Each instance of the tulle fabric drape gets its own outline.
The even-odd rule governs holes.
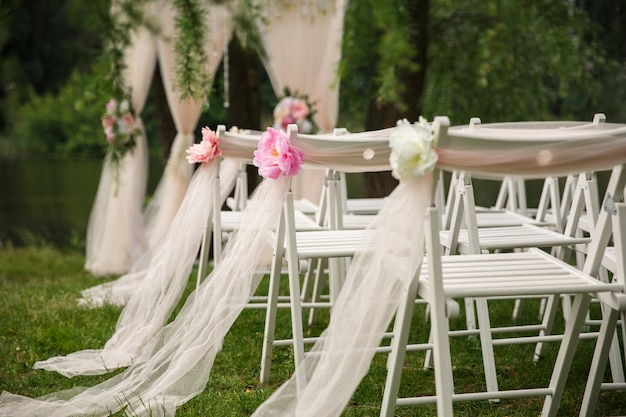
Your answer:
[[[126,153],[117,166],[112,160],[110,153],[105,157],[97,191],[89,218],[86,235],[85,269],[97,276],[126,273],[143,253],[146,247],[141,210],[145,193],[145,179],[147,174],[144,167],[147,162],[147,144],[144,134],[136,136],[136,145],[132,151]]]
[[[386,204],[374,221],[368,228],[374,235],[375,243],[358,252],[351,263],[345,284],[332,311],[331,322],[318,341],[305,357],[304,362],[295,374],[255,411],[253,417],[300,416],[339,416],[358,385],[367,372],[376,349],[380,344],[405,290],[421,263],[423,256],[423,230],[425,212],[431,201],[432,173],[420,179],[415,179],[399,185],[389,196]]]
[[[147,415],[146,406],[151,408],[152,415],[173,415],[176,407],[196,395],[205,387],[213,361],[226,333],[256,287],[259,277],[255,272],[259,266],[268,264],[272,253],[268,236],[275,225],[288,188],[288,180],[264,180],[245,210],[241,230],[228,242],[221,262],[187,301],[175,321],[161,330],[147,343],[138,358],[125,372],[91,388],[53,394],[44,398],[34,399],[3,393],[0,399],[0,416],[29,415],[61,416],[80,415],[106,415],[130,403],[133,415]],[[383,329],[388,325],[406,284],[413,276],[423,257],[423,218],[431,200],[432,178],[428,176],[401,183],[389,197],[389,201],[371,226],[378,237],[357,253],[352,262],[346,283],[334,307],[330,325],[313,349],[317,354],[307,356],[303,367],[255,412],[255,416],[338,416],[368,369],[374,350],[380,343]],[[559,141],[546,146],[528,146],[515,152],[484,150],[439,150],[440,167],[459,168],[486,175],[514,174],[530,178],[603,169],[626,162],[626,133],[616,137],[607,137],[600,140]],[[382,158],[389,157],[383,143],[364,141],[368,134],[379,139],[388,137],[390,130],[341,136],[341,147],[331,142],[299,140],[296,144],[304,153],[307,163],[320,167],[332,167],[349,172],[366,171],[368,166],[375,170],[385,169]],[[507,157],[507,166],[502,165],[502,157]],[[546,159],[546,150],[555,157]],[[372,158],[364,162],[364,154]]]
[[[131,45],[125,53],[126,68],[124,72],[124,78],[127,85],[131,86],[131,99],[142,134],[136,137],[137,146],[123,157],[117,174],[109,155],[105,158],[97,193],[92,208],[86,233],[86,254],[85,269],[98,276],[112,274],[122,274],[128,272],[139,259],[147,248],[143,227],[142,210],[145,198],[148,170],[148,157],[147,140],[140,116],[145,104],[156,62],[156,38],[145,28],[140,28],[131,33]],[[155,13],[154,6],[149,3],[145,13]]]
[[[80,388],[54,393],[42,398],[34,399],[3,392],[0,398],[0,417],[21,415],[53,417],[88,416],[107,416],[125,407],[127,415],[140,416],[174,416],[176,407],[192,398],[204,389],[216,355],[220,350],[224,337],[256,288],[262,275],[258,272],[260,266],[268,266],[271,260],[272,250],[270,234],[275,226],[289,186],[289,179],[263,181],[244,210],[240,227],[226,246],[219,267],[214,270],[191,295],[174,321],[162,329],[143,346],[140,354],[126,371],[102,383],[90,388]]]
[[[144,212],[146,236],[149,248],[154,248],[161,242],[184,196],[192,174],[191,168],[185,159],[185,151],[194,141],[194,131],[198,122],[204,101],[203,99],[181,98],[180,90],[176,83],[175,40],[177,36],[175,26],[175,11],[170,1],[162,1],[159,14],[160,34],[157,45],[159,65],[169,107],[178,133],[172,144],[169,157],[161,179],[153,196]],[[211,80],[221,60],[231,32],[230,14],[225,6],[211,5],[205,14],[208,31],[205,49],[206,56],[205,69]]]
[[[114,297],[113,301],[128,301],[117,322],[115,332],[102,349],[91,349],[74,352],[64,356],[57,356],[35,363],[34,368],[58,372],[67,377],[103,374],[128,365],[137,357],[143,345],[163,327],[181,297],[200,247],[206,224],[210,217],[213,206],[213,189],[217,175],[217,166],[220,165],[221,197],[222,204],[233,188],[239,165],[239,161],[227,159],[220,164],[210,163],[198,168],[190,184],[189,189],[171,226],[163,241],[155,251],[149,267],[138,282],[129,291],[129,283],[137,278],[138,273],[126,275],[119,285],[102,286],[103,293],[110,289],[111,294],[103,294],[104,298]],[[92,303],[103,302],[101,298],[88,301]]]

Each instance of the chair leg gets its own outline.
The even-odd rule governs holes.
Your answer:
[[[476,315],[474,299],[470,297],[466,297],[464,300],[466,316],[466,326],[467,330],[477,330],[476,321]]]
[[[449,326],[447,317],[445,315],[445,306],[436,306],[431,317],[431,324],[433,331],[433,349],[436,396],[437,412],[439,417],[447,417],[453,415],[453,407],[452,396],[454,393],[454,386],[450,351],[449,340]],[[441,311],[434,311],[437,309]]]
[[[387,374],[380,414],[381,417],[393,417],[396,406],[396,402],[398,394],[408,339],[414,307],[418,284],[418,280],[413,280],[406,292],[404,299],[397,311],[393,332],[393,337],[391,341],[391,351],[387,363]]]
[[[315,284],[314,279],[314,275],[313,270],[317,269],[312,267],[313,264],[318,265],[320,260],[307,259],[308,267],[306,271],[302,285],[301,294],[301,299],[304,303],[309,297],[313,287]],[[310,296],[313,297],[313,295]]]
[[[273,345],[275,337],[275,333],[278,298],[280,279],[280,264],[278,267],[278,274],[271,273],[270,278],[267,301],[267,306],[264,333],[262,351],[260,382],[265,383],[269,382],[273,350]]]
[[[511,317],[513,321],[518,319],[520,311],[522,307],[522,299],[516,299],[514,305]]]
[[[619,337],[616,331],[614,331],[614,336],[610,344],[609,361],[611,372],[612,381],[617,383],[621,383],[625,382],[624,371],[624,365],[622,359],[621,350],[619,341]],[[603,306],[603,315],[608,314],[608,310],[613,310],[608,306]]]
[[[488,305],[486,298],[475,298],[476,307],[478,319],[481,348],[483,359],[483,364],[487,388],[487,392],[495,392],[499,391],[496,371],[495,358],[494,354]],[[498,402],[498,399],[494,399],[490,402]]]
[[[566,324],[565,330],[553,371],[549,387],[551,395],[546,396],[541,415],[543,417],[552,417],[556,416],[563,393],[565,385],[578,342],[580,333],[586,319],[586,314],[590,304],[591,298],[590,294],[577,294],[574,299],[572,313]]]
[[[320,301],[325,285],[325,280],[324,273],[326,268],[327,260],[324,258],[318,260],[316,264],[315,272],[315,276],[313,288],[311,301],[314,303]],[[313,325],[317,319],[318,308],[310,308],[308,322],[309,326]]]
[[[607,307],[604,313],[602,322],[595,348],[588,379],[584,394],[580,412],[580,417],[591,417],[594,415],[600,391],[602,381],[612,344],[610,339],[614,339],[616,323],[619,315],[619,311]]]
[[[547,297],[543,314],[542,324],[542,328],[539,333],[540,337],[546,336],[551,334],[552,329],[556,316],[558,303],[561,297],[557,295],[552,295]],[[533,361],[536,362],[540,359],[543,349],[543,342],[538,342],[535,347],[535,351],[533,357]],[[562,299],[567,299],[569,303],[569,298],[570,297],[566,296]]]
[[[275,335],[276,316],[278,307],[278,300],[282,263],[284,256],[284,241],[285,237],[284,218],[284,214],[281,213],[280,220],[275,234],[274,251],[271,268],[269,286],[267,300],[267,306],[261,360],[261,366],[260,379],[261,383],[267,383],[269,380],[273,351],[273,346]]]
[[[427,349],[425,352],[425,357],[423,363],[423,368],[424,370],[428,369],[432,367],[432,349]],[[429,337],[428,342],[431,346],[433,342],[432,329],[429,333]]]
[[[304,359],[304,340],[302,314],[302,306],[300,298],[300,277],[297,268],[297,264],[290,263],[288,266],[289,270],[289,281],[290,303],[293,341],[294,347],[294,356],[296,368],[301,364]]]

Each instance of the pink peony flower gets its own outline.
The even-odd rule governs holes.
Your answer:
[[[304,159],[303,153],[292,145],[288,135],[283,131],[268,127],[259,140],[258,148],[254,153],[254,157],[253,164],[258,167],[259,173],[262,177],[273,179],[278,178],[281,174],[288,177],[296,175],[299,171]]]
[[[112,116],[104,116],[106,117],[102,117],[102,125],[104,129],[110,129],[113,127],[116,122],[116,118]]]
[[[273,113],[275,119],[282,119],[290,114],[291,109],[292,97],[284,97],[277,105],[274,110]]]
[[[186,158],[189,163],[207,163],[213,161],[218,156],[222,154],[221,150],[219,148],[219,142],[216,133],[207,127],[203,127],[202,130],[202,142],[193,145],[186,150],[187,156]]]
[[[114,114],[114,111],[115,113],[117,107],[117,103],[115,99],[111,98],[108,103],[107,101],[106,108],[106,112],[109,114]]]
[[[274,119],[274,127],[278,129],[286,130],[289,124],[297,124],[300,130],[308,134],[312,129],[312,125],[308,119],[311,113],[311,110],[305,99],[291,96],[286,96],[280,100],[274,109],[273,113]],[[309,127],[308,131],[301,129],[305,123]]]
[[[309,109],[305,101],[301,99],[294,99],[291,104],[291,114],[297,121],[301,121],[307,118],[309,114]]]
[[[134,118],[131,113],[125,113],[122,118],[123,118],[124,122],[129,126],[132,126],[136,123],[135,122]]]
[[[281,123],[280,126],[282,130],[286,132],[289,124],[293,124],[297,122],[296,121],[291,115],[289,115],[284,118],[283,118]]]
[[[109,143],[113,143],[113,142],[115,139],[115,134],[112,127],[109,127],[104,129],[106,139]]]

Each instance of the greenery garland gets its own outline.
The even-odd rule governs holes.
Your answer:
[[[207,31],[204,18],[206,11],[201,2],[193,0],[174,0],[173,4],[176,11],[175,25],[177,33],[175,49],[175,56],[177,80],[177,85],[182,99],[188,98],[203,99],[210,81],[210,76],[206,66],[208,59],[205,48]]]

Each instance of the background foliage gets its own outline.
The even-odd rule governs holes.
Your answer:
[[[416,19],[411,18],[410,0],[349,1],[346,17],[343,50],[340,115],[339,124],[355,131],[367,126],[368,106],[389,103],[402,109],[417,110],[428,118],[443,114],[448,115],[454,124],[466,123],[469,117],[481,117],[484,122],[541,119],[591,119],[594,112],[605,112],[609,121],[626,122],[626,7],[621,0],[592,1],[588,0],[559,1],[533,0],[522,2],[510,0],[424,0],[428,35],[427,58],[421,62],[409,39],[416,29]],[[108,0],[81,1],[77,0],[4,0],[0,7],[0,129],[1,151],[24,151],[48,155],[101,157],[105,149],[99,118],[112,90],[104,83],[111,60],[104,52],[103,44],[111,32]],[[408,99],[402,97],[403,83],[397,81],[400,69],[415,70],[425,65],[426,81],[422,96]],[[226,123],[220,80],[216,80],[202,122]],[[269,106],[276,101],[271,89],[261,86],[261,106]],[[210,0],[185,0],[173,4],[201,8]],[[154,121],[144,115],[149,138],[158,138]],[[149,97],[145,113],[157,117],[153,101]],[[194,45],[194,34],[185,31],[187,44]],[[245,38],[244,25],[238,25],[240,38]],[[182,25],[191,32],[195,25]],[[243,14],[236,19],[246,21]]]

